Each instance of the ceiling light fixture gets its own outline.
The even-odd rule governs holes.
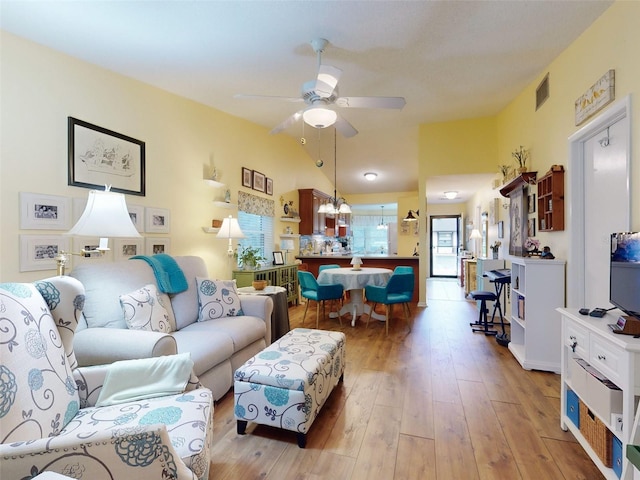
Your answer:
[[[334,196],[329,199],[326,203],[320,205],[318,209],[318,213],[324,213],[329,215],[350,214],[352,213],[351,209],[344,198],[345,197],[337,197],[337,189],[336,191],[337,183],[337,138],[336,131],[334,128]]]
[[[311,126],[317,128],[325,128],[334,124],[337,119],[337,112],[320,105],[313,105],[304,110],[302,115],[305,122]]]
[[[452,200],[456,198],[458,193],[457,191],[445,191],[444,194],[447,199]]]
[[[384,206],[381,206],[381,220],[380,224],[377,225],[377,229],[380,230],[387,230],[389,226],[384,223]]]
[[[364,174],[365,179],[368,181],[372,181],[376,180],[377,176],[377,173],[372,172],[368,172]]]

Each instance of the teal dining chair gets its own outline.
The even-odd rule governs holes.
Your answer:
[[[365,292],[367,300],[373,302],[372,311],[374,311],[377,304],[384,304],[386,308],[386,317],[385,321],[386,329],[386,333],[388,336],[389,322],[392,312],[392,306],[396,304],[402,304],[404,316],[410,331],[411,327],[409,318],[410,312],[409,305],[412,299],[414,287],[414,273],[396,273],[394,272],[385,286],[366,285]],[[366,325],[367,327],[371,316],[369,314]]]
[[[322,303],[322,310],[323,318],[325,315],[325,301],[329,300],[331,303],[342,299],[344,292],[344,287],[340,284],[319,284],[314,276],[311,272],[299,270],[297,273],[302,296],[307,300],[303,317],[302,324],[303,326],[310,300],[316,301],[316,328],[318,328],[319,322],[319,314],[320,306]],[[340,305],[338,302],[337,312],[341,327],[342,321],[340,313]]]
[[[333,269],[340,268],[340,265],[336,264],[326,264],[324,265],[320,265],[318,269],[318,273],[322,272],[324,270],[329,269]]]
[[[396,266],[394,270],[394,273],[414,273],[414,271],[413,267],[409,266]]]

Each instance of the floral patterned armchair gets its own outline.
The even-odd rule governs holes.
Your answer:
[[[96,406],[107,375],[113,366],[77,367],[73,347],[73,335],[84,304],[84,286],[72,277],[56,277],[32,283],[3,283],[0,288],[0,479],[29,479],[47,470],[71,477],[95,480],[144,478],[163,479],[207,479],[209,470],[213,409],[211,391],[202,387],[193,373],[182,393],[158,396],[106,406]],[[141,385],[149,377],[139,376]],[[170,363],[174,358],[164,357]]]

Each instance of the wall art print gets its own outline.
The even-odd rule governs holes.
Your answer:
[[[20,235],[20,272],[47,270],[56,270],[56,256],[63,251],[69,251],[70,241],[70,237],[61,235]]]
[[[133,138],[72,117],[68,117],[68,185],[103,190],[105,185],[112,185],[112,191],[141,196],[145,196],[145,142]]]
[[[510,193],[510,205],[509,209],[510,219],[510,231],[509,254],[516,256],[524,256],[524,243],[526,238],[527,228],[527,212],[525,204],[524,188],[518,188]]]
[[[36,229],[59,230],[67,230],[71,228],[71,219],[72,215],[71,208],[71,199],[63,196],[39,194],[35,193],[20,192],[20,229]]]

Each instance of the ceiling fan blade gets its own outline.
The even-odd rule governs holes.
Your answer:
[[[339,80],[342,73],[342,70],[336,67],[329,65],[320,65],[314,90],[320,97],[327,98],[331,96]]]
[[[397,109],[401,109],[405,106],[406,102],[403,97],[340,97],[336,99],[335,104],[344,108],[378,108]]]
[[[273,96],[263,95],[241,94],[235,94],[233,98],[248,99],[268,99],[272,100],[273,99],[290,102],[302,102],[303,100],[302,98],[298,97]]]
[[[291,126],[301,118],[303,110],[300,110],[290,116],[285,120],[270,131],[270,134],[277,134]]]
[[[349,138],[354,136],[358,134],[358,130],[354,127],[345,119],[342,116],[338,115],[337,119],[334,125],[337,131],[344,137]]]

